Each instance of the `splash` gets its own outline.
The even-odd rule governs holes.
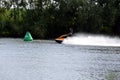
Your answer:
[[[63,42],[63,44],[67,44],[78,45],[85,45],[98,46],[120,46],[120,38],[118,37],[113,37],[101,35],[97,35],[83,34],[77,34],[71,37],[66,38]]]

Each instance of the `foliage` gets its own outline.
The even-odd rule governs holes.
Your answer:
[[[0,3],[0,36],[2,37],[6,36],[7,37],[23,37],[26,31],[30,31],[36,39],[37,38],[54,38],[62,34],[68,33],[69,32],[69,28],[72,27],[74,30],[74,32],[84,32],[101,34],[120,35],[120,27],[119,29],[120,21],[120,1],[118,0],[26,0],[1,0]]]

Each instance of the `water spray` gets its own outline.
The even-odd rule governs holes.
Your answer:
[[[98,46],[120,46],[120,38],[118,37],[113,37],[102,35],[98,35],[84,34],[77,34],[71,37],[66,38],[63,42],[63,44],[67,44],[78,45],[85,45]]]

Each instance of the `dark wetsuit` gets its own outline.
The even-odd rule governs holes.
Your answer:
[[[72,28],[68,29],[71,31],[66,35],[71,36],[73,35],[73,29]]]

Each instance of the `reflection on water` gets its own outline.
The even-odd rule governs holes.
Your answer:
[[[0,39],[0,79],[3,80],[111,80],[108,78],[116,79],[114,80],[119,80],[120,78],[120,47],[111,47],[93,46],[88,46],[72,45],[58,44],[53,41],[43,40],[35,40],[32,42],[25,42],[21,39]]]

